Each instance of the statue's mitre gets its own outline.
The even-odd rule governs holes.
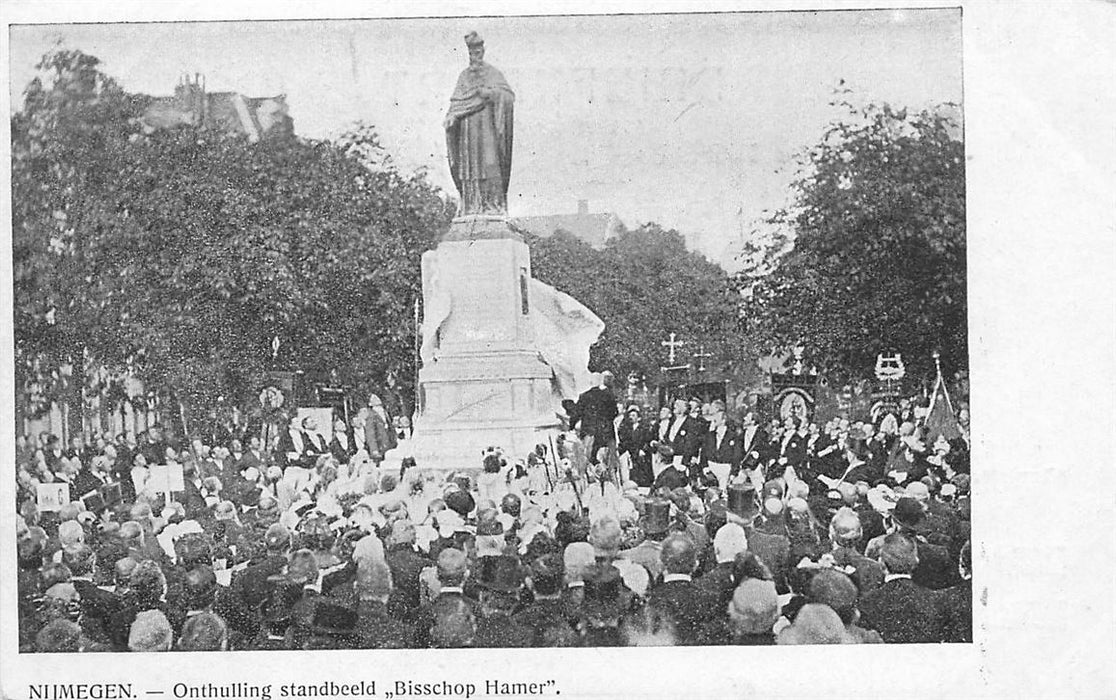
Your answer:
[[[465,42],[468,47],[479,46],[484,46],[484,39],[475,31],[471,31],[464,36]]]

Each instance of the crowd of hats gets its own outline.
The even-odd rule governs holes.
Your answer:
[[[650,493],[630,482],[578,488],[559,481],[549,493],[535,490],[537,471],[556,468],[542,449],[524,460],[512,460],[493,447],[471,469],[442,476],[414,468],[367,470],[325,459],[313,470],[262,464],[245,468],[197,466],[197,500],[177,494],[168,503],[139,492],[95,513],[77,500],[54,512],[39,512],[33,499],[22,498],[17,526],[20,642],[25,651],[131,651],[399,647],[691,644],[844,643],[871,641],[963,641],[972,631],[964,595],[973,566],[968,530],[970,475],[956,473],[948,482],[931,475],[903,486],[846,482],[820,491],[788,474],[761,484],[734,483],[723,491],[697,484]],[[894,632],[871,604],[890,583],[904,577],[932,595],[919,614],[934,616],[913,639]],[[498,493],[477,486],[488,475],[497,475]],[[111,471],[112,455],[97,464]]]

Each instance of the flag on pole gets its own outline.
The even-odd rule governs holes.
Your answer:
[[[925,420],[926,438],[927,445],[932,445],[937,439],[939,435],[944,435],[947,440],[954,440],[962,435],[950,398],[943,379],[939,365],[933,393],[932,392],[929,410]]]

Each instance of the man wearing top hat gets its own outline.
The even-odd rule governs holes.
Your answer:
[[[523,584],[523,575],[518,557],[501,555],[479,559],[480,616],[476,619],[476,635],[475,646],[489,648],[530,647],[532,640],[532,631],[521,626],[514,614],[518,611],[520,594]]]
[[[662,498],[651,498],[646,501],[644,514],[640,517],[640,524],[645,536],[644,541],[632,548],[620,551],[620,557],[646,567],[652,583],[660,579],[663,569],[661,558],[662,543],[670,531],[670,501]]]

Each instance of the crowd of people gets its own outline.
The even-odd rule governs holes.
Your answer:
[[[67,449],[52,435],[20,439],[17,460],[19,648],[31,652],[685,645],[960,642],[972,641],[967,415],[953,439],[931,433],[916,400],[883,415],[838,417],[821,426],[792,415],[761,427],[750,412],[732,421],[722,401],[679,400],[649,421],[638,407],[617,405],[607,376],[567,409],[567,431],[526,455],[506,455],[496,446],[450,471],[401,457],[375,396],[356,427],[337,422],[328,441],[313,419],[293,424],[269,446],[254,434],[231,437],[227,444],[175,440],[155,427],[136,439],[72,441]],[[36,498],[38,484],[68,482],[71,502],[41,513]],[[174,490],[152,477],[155,465],[181,465],[183,484]]]

